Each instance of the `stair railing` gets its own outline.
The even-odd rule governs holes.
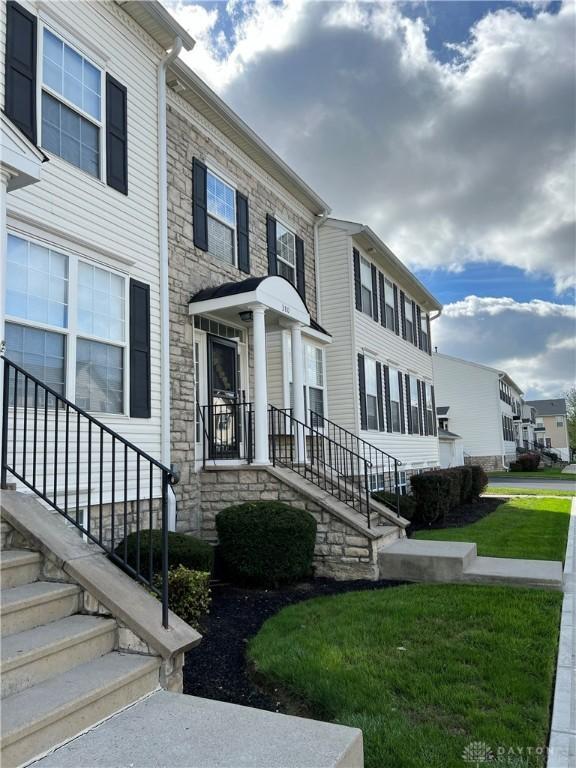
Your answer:
[[[59,513],[87,539],[99,545],[117,565],[157,594],[162,602],[162,625],[168,629],[168,488],[178,481],[173,471],[12,361],[3,356],[3,383],[0,486],[7,488],[8,473]],[[154,531],[159,529],[161,538],[160,579],[157,574],[158,566],[154,558]],[[127,536],[134,531],[136,535],[135,552],[129,551]]]

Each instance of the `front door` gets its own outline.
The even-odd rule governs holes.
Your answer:
[[[237,369],[238,351],[236,342],[213,336],[208,336],[208,422],[210,459],[231,459],[239,457],[240,435],[238,412]]]

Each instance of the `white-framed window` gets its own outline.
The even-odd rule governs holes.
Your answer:
[[[63,253],[46,245],[9,233],[7,255],[6,318],[6,354],[13,361],[85,410],[103,413],[125,414],[127,326],[127,280],[125,276],[72,254]]]
[[[395,330],[395,313],[394,290],[393,283],[386,278],[385,281],[385,313],[386,327]]]
[[[366,398],[366,421],[368,430],[378,430],[379,426],[378,417],[378,398],[376,361],[367,357],[365,359],[365,376]]]
[[[393,368],[389,368],[389,380],[390,390],[389,394],[390,402],[391,428],[392,432],[401,432],[401,406],[400,391],[399,372]]]
[[[564,420],[562,416],[557,416],[556,419],[556,427],[559,428],[563,428],[564,426]]]
[[[426,412],[425,417],[426,419],[427,431],[429,435],[433,435],[434,429],[434,414],[432,402],[432,388],[430,384],[426,383],[425,385],[426,399]]]
[[[407,495],[407,475],[406,471],[398,471],[398,488],[401,495]]]
[[[422,347],[423,351],[428,352],[430,351],[430,341],[428,333],[428,328],[427,315],[422,312],[420,320],[420,331],[422,342]]]
[[[382,472],[375,473],[371,473],[369,477],[370,489],[372,492],[385,491],[387,487],[386,478],[386,474]]]
[[[233,266],[236,262],[236,196],[234,188],[208,168],[207,173],[207,216],[208,238],[208,252],[213,256]]]
[[[409,299],[405,297],[405,314],[406,336],[406,340],[413,344],[414,341],[414,334],[415,332],[413,320],[413,302]]]
[[[303,342],[304,386],[304,399],[306,414],[306,419],[310,421],[310,426],[317,428],[322,428],[325,414],[325,389],[324,356],[323,348],[308,342]],[[292,362],[291,339],[287,334],[287,357],[286,361],[288,372],[289,396],[289,407],[294,408],[294,397],[292,377]]]
[[[361,283],[362,311],[371,317],[373,313],[372,276],[372,272],[370,263],[362,257],[360,257],[360,279]]]
[[[416,378],[410,375],[410,407],[412,427],[412,433],[420,434],[419,415],[418,383]]]
[[[277,269],[278,275],[284,277],[296,286],[296,239],[295,234],[284,226],[281,222],[276,221],[276,241]]]
[[[104,136],[102,117],[103,113],[103,71],[46,26],[41,26],[41,94],[40,103],[41,125],[41,147],[97,178],[101,178]]]

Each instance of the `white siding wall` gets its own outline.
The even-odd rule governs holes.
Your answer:
[[[449,429],[463,437],[465,453],[471,456],[496,456],[505,453],[502,431],[501,406],[509,407],[500,400],[498,372],[483,367],[439,354],[433,354],[433,359],[436,406],[449,406]]]

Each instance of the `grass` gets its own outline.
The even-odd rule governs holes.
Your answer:
[[[496,471],[488,472],[488,477],[528,479],[540,479],[575,480],[576,478],[576,473],[562,473],[561,468],[551,467],[542,467],[537,470],[529,472],[518,472]]]
[[[534,751],[546,745],[557,648],[561,593],[537,590],[465,585],[407,585],[393,588],[314,599],[287,608],[266,622],[247,650],[259,676],[307,706],[305,713],[364,730],[365,768],[463,768],[462,750],[473,741],[484,741],[495,753],[499,747],[507,751],[531,747],[533,752],[526,762],[502,761],[498,765],[544,766],[544,759]]]
[[[480,556],[504,557],[564,561],[569,524],[571,503],[569,499],[550,498],[532,499],[513,499],[501,505],[493,512],[476,522],[464,527],[422,531],[416,533],[415,538],[422,539],[475,542]]]
[[[498,486],[488,486],[484,492],[485,494],[498,496],[499,495],[512,495],[535,496],[546,496],[569,497],[576,496],[576,492],[573,491],[550,489],[521,488]]]

